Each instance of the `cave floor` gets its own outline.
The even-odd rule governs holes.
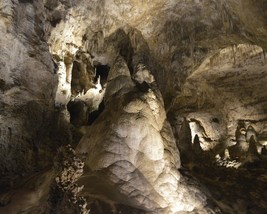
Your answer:
[[[233,168],[219,167],[214,165],[204,166],[199,166],[195,165],[190,171],[190,172],[185,169],[180,171],[185,175],[189,173],[194,177],[198,179],[209,191],[214,202],[226,213],[235,213],[239,214],[243,213],[252,214],[262,214],[267,213],[267,203],[266,199],[267,191],[267,161],[261,161],[247,164],[238,168],[239,169]]]

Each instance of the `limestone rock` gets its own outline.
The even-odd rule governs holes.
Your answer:
[[[82,134],[86,133],[76,150],[81,153],[86,152],[86,165],[84,174],[79,180],[79,185],[86,185],[83,191],[93,212],[114,213],[124,212],[128,214],[138,212],[173,213],[177,210],[186,210],[193,213],[210,212],[220,212],[214,207],[205,208],[206,196],[215,202],[225,213],[261,213],[267,210],[264,190],[266,186],[266,160],[264,153],[267,142],[266,88],[267,84],[266,65],[267,31],[266,1],[240,0],[214,1],[210,0],[175,1],[171,0],[94,0],[90,1],[84,0],[1,0],[0,5],[0,195],[2,212],[13,212],[18,209],[22,212],[49,213],[54,206],[57,213],[71,213],[70,204],[56,200],[58,191],[47,192],[55,175],[49,171],[58,148],[69,143],[76,147]],[[196,177],[210,190],[210,194],[204,194],[205,190],[179,171],[186,171],[182,167],[194,159],[194,168],[189,166],[191,175]],[[79,100],[77,121],[71,116],[71,100],[84,91],[86,95]],[[189,155],[194,154],[192,142],[197,133],[199,140],[197,151],[206,150],[200,159]],[[247,155],[252,164],[244,165],[230,158],[245,159]],[[218,167],[216,159],[228,150],[227,158],[221,158],[222,164]],[[100,75],[100,85],[96,81]],[[178,151],[175,145],[180,149],[181,159]],[[99,74],[106,69],[105,75]],[[34,191],[29,184],[34,184]]]
[[[51,125],[54,118],[54,100],[57,78],[53,71],[54,67],[47,43],[41,37],[41,29],[44,18],[44,9],[41,1],[27,2],[10,1],[0,1],[0,79],[1,84],[0,95],[0,160],[0,174],[1,191],[12,187],[12,183],[27,175],[34,173],[35,169],[41,170],[52,163],[51,153],[52,147],[48,142],[53,142],[52,137],[47,133],[51,132]]]
[[[188,189],[185,183],[180,181],[180,175],[177,169],[180,167],[179,156],[170,127],[166,121],[166,117],[162,103],[157,98],[151,88],[145,93],[137,90],[130,78],[128,68],[119,58],[112,68],[109,76],[106,94],[108,102],[104,111],[100,117],[103,118],[92,125],[80,142],[76,150],[79,154],[84,155],[86,165],[90,170],[84,176],[97,173],[102,171],[105,177],[116,186],[114,191],[118,191],[126,197],[129,203],[136,207],[157,213],[174,213],[180,211],[191,211],[195,209],[202,209],[205,204],[205,195],[201,200],[195,196],[201,193],[196,189]],[[99,132],[97,139],[91,133]],[[84,191],[83,195],[89,195],[92,193]],[[99,134],[105,132],[105,135]]]

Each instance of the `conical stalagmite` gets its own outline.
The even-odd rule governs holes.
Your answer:
[[[199,155],[203,153],[203,151],[200,145],[200,143],[198,135],[195,135],[193,145],[193,149],[194,155]]]
[[[255,136],[251,136],[251,137],[249,141],[249,148],[247,154],[246,162],[252,162],[260,160],[260,156],[257,149],[257,143],[254,137]]]
[[[261,155],[266,156],[267,156],[267,150],[266,146],[264,146],[261,151]]]
[[[231,159],[237,160],[242,162],[246,158],[246,154],[249,148],[249,144],[246,139],[246,132],[245,128],[238,126],[236,132],[236,139],[237,143],[234,145],[228,148],[229,154]]]

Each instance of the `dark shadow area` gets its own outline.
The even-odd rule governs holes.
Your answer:
[[[203,151],[200,146],[200,138],[195,134],[193,144],[191,142],[191,131],[188,121],[185,119],[181,125],[181,127],[178,131],[179,140],[176,142],[180,152],[181,163],[182,167],[178,170],[192,182],[200,183],[200,185],[205,187],[209,192],[208,196],[212,203],[216,205],[226,213],[238,213],[264,214],[267,210],[267,206],[265,201],[265,197],[267,193],[267,175],[266,171],[267,167],[267,153],[263,152],[262,151],[260,156],[257,152],[256,141],[254,136],[252,135],[249,140],[249,149],[244,154],[246,161],[238,168],[232,167],[236,161],[224,158],[223,161],[228,161],[228,165],[219,165],[215,158],[216,152],[214,150]],[[244,125],[242,121],[238,123],[238,130],[245,130]],[[220,121],[216,118],[212,118],[211,122],[217,123]],[[230,147],[228,149],[230,154]],[[237,203],[233,203],[234,200]]]
[[[248,166],[237,169],[232,168],[218,167],[213,165],[202,167],[204,166],[195,166],[189,173],[194,177],[198,179],[210,192],[213,200],[227,213],[240,213],[263,214],[267,212],[267,207],[265,201],[266,196],[267,192],[266,171],[267,166],[266,163],[261,163],[257,162],[257,165],[255,169],[255,162],[253,167]],[[232,202],[238,202],[238,204]]]
[[[191,139],[192,141],[191,130],[188,122],[185,118],[182,124],[181,128],[179,132],[179,143],[177,143],[177,146],[180,152],[180,156],[182,164],[186,164],[187,163],[191,160],[192,150],[192,144]]]
[[[217,118],[212,118],[212,122],[215,123],[219,123],[219,119]]]
[[[90,110],[88,106],[83,101],[79,100],[73,100],[75,101],[71,101],[67,104],[67,108],[70,114],[70,121],[75,127],[79,127],[88,125],[92,125],[93,123],[99,116],[104,110],[105,106],[103,100],[100,104],[98,110],[97,110],[90,112]]]
[[[149,87],[148,83],[144,81],[145,82],[140,83],[137,81],[133,79],[133,80],[135,83],[137,88],[142,92],[147,93],[148,92],[150,87]]]
[[[118,54],[123,57],[126,62],[131,74],[133,73],[132,58],[133,58],[134,50],[132,46],[130,38],[128,34],[127,35],[123,29],[119,29],[116,31],[111,35],[107,38],[105,39],[105,43],[110,44],[112,44],[117,51]]]
[[[117,204],[113,206],[110,205],[112,204],[108,204],[100,200],[95,200],[94,202],[90,204],[90,213],[95,214],[111,214],[115,213],[128,214],[143,214],[148,213],[144,211],[130,206],[128,206],[121,204]]]
[[[87,105],[82,101],[78,100],[73,100],[75,101],[71,101],[67,104],[67,108],[70,114],[70,120],[71,124],[72,124],[76,127],[81,127],[79,126],[87,125],[87,120],[89,112],[89,109]]]
[[[71,86],[71,90],[72,94],[76,94],[78,91],[82,91],[82,89],[84,89],[79,83],[81,82],[79,81],[80,75],[80,64],[76,61],[73,62],[72,75]]]
[[[105,109],[104,100],[100,103],[98,110],[90,112],[88,116],[88,125],[92,125],[93,123],[99,116],[104,110]]]
[[[95,76],[94,79],[94,83],[97,84],[97,81],[100,76],[100,82],[102,86],[103,87],[107,81],[108,76],[110,68],[108,65],[102,65],[100,64],[95,66],[96,70]]]

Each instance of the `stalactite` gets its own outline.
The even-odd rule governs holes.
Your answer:
[[[101,52],[100,53],[103,51],[104,41],[104,35],[103,31],[100,31],[96,33],[97,47],[97,52]]]
[[[42,37],[46,40],[47,40],[51,31],[51,27],[52,27],[50,23],[51,22],[45,22],[45,24],[43,26],[43,33]]]
[[[189,42],[190,56],[193,60],[193,65],[191,66],[194,66],[195,60],[194,56],[195,42],[195,30],[194,30],[190,33],[189,38]]]
[[[237,50],[236,52],[237,46],[236,45],[232,45],[232,51],[233,61],[233,65],[236,65],[236,54]]]
[[[260,160],[260,157],[258,153],[257,147],[257,143],[254,137],[255,136],[251,136],[251,138],[249,140],[249,148],[247,154],[246,162],[254,162]]]
[[[94,33],[93,32],[92,38],[88,41],[89,49],[90,53],[94,53],[99,54],[97,53],[102,53],[104,44],[104,36],[103,31],[99,31]],[[90,34],[89,37],[90,38]]]
[[[233,32],[234,24],[232,20],[232,18],[228,11],[227,10],[225,3],[222,3],[221,8],[221,16],[224,29],[228,31],[229,32]]]
[[[263,59],[263,64],[266,64],[266,53],[264,49],[263,49],[262,53]]]
[[[129,37],[131,42],[131,44],[134,50],[137,50],[138,38],[137,32],[135,30],[131,30],[129,33]]]
[[[72,75],[72,71],[73,63],[66,63],[65,67],[66,65],[66,82],[70,84],[71,83]]]

